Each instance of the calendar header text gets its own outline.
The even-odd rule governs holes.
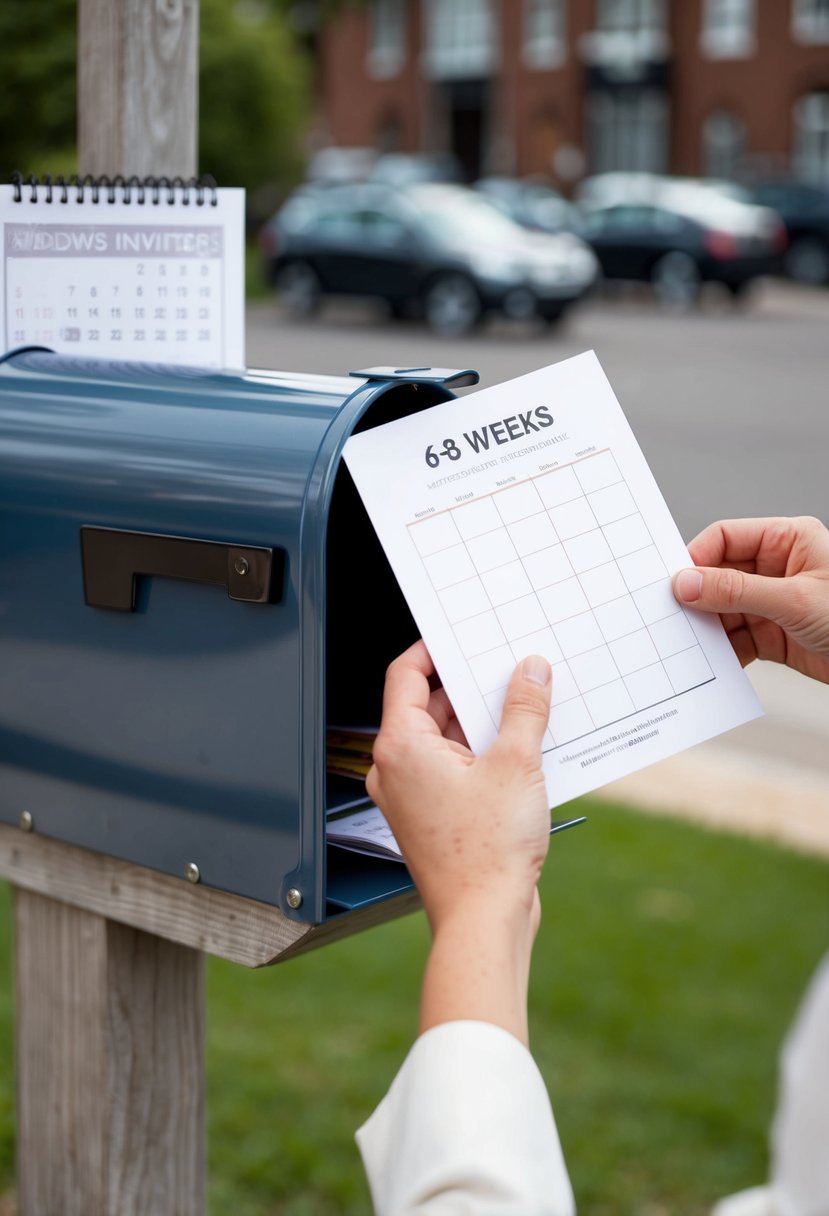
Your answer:
[[[16,224],[8,222],[5,226],[5,253],[11,257],[78,257],[134,257],[221,258],[223,251],[223,232],[221,226],[143,225]]]

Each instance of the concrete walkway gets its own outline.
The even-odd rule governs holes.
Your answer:
[[[765,717],[597,790],[600,797],[660,813],[667,813],[715,828],[769,838],[794,849],[829,856],[829,687],[774,664],[754,664],[747,670],[766,712]]]

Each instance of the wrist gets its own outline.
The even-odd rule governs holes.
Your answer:
[[[539,924],[539,904],[536,888],[504,890],[496,886],[490,889],[456,892],[452,898],[438,901],[426,909],[434,940],[441,936],[468,934],[495,942],[511,943],[516,949],[528,944],[531,949]]]
[[[528,919],[535,917],[537,929],[538,903],[537,884],[539,875],[526,867],[512,869],[505,867],[497,872],[456,874],[451,882],[440,876],[430,875],[425,882],[416,879],[433,933],[438,931],[446,922],[475,918],[481,922],[502,922],[516,931]]]
[[[424,981],[420,1026],[421,1033],[442,1022],[457,1020],[485,1021],[503,1027],[526,1045],[528,1040],[527,1017],[527,995],[532,949],[538,923],[537,898],[528,909],[522,903],[501,907],[491,899],[483,901],[476,897],[457,900],[449,911],[433,924],[433,941]]]

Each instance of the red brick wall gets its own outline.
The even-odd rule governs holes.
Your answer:
[[[816,88],[829,88],[829,46],[805,46],[794,42],[790,34],[791,0],[758,0],[755,55],[745,59],[711,60],[699,49],[703,0],[685,0],[672,6],[674,55],[672,69],[673,142],[672,167],[675,172],[696,174],[703,169],[702,127],[706,117],[714,110],[725,109],[738,113],[747,126],[747,156],[767,156],[787,162],[792,150],[792,106],[803,93]]]
[[[388,115],[398,115],[402,128],[401,150],[418,150],[427,134],[431,84],[420,77],[421,15],[419,0],[410,3],[406,61],[402,73],[388,80],[373,80],[367,69],[368,23],[365,14],[352,8],[330,22],[321,39],[319,76],[321,92],[320,105],[325,139],[340,146],[374,145]],[[568,17],[566,61],[557,69],[529,70],[522,62],[521,3],[517,0],[502,0],[500,7],[501,56],[498,74],[494,82],[494,130],[513,146],[513,165],[503,167],[519,174],[550,173],[552,152],[562,143],[581,146],[583,137],[583,69],[578,50],[578,39],[592,24],[592,0],[579,0]]]
[[[584,69],[579,50],[580,37],[592,26],[592,3],[570,4],[566,31],[567,47],[565,60],[559,68],[531,70],[522,63],[520,4],[504,4],[510,12],[511,39],[505,41],[505,49],[514,81],[514,135],[516,150],[517,171],[520,175],[538,173],[551,174],[551,159],[556,147],[566,144],[582,148],[584,133]]]
[[[373,146],[379,144],[381,134],[390,119],[395,118],[401,125],[400,151],[414,151],[420,147],[423,118],[423,83],[419,80],[418,63],[420,52],[420,5],[416,2],[409,6],[407,37],[407,58],[401,73],[389,79],[373,79],[368,71],[369,30],[366,15],[352,8],[330,22],[323,35],[320,46],[321,118],[330,143],[341,146]]]
[[[702,125],[710,112],[724,108],[740,115],[746,125],[749,156],[767,154],[787,162],[792,146],[792,105],[804,92],[829,87],[829,47],[797,45],[790,34],[791,0],[757,0],[756,52],[748,59],[711,60],[700,48],[703,0],[669,0],[671,43],[671,167],[674,172],[697,174],[703,169]],[[501,24],[501,61],[493,86],[493,139],[501,170],[524,174],[551,172],[551,155],[560,143],[583,147],[585,73],[578,42],[593,25],[594,0],[569,0],[566,59],[560,68],[532,70],[522,62],[520,0],[500,0],[496,7]],[[406,64],[399,75],[387,80],[372,79],[367,70],[368,26],[365,13],[350,8],[330,23],[321,41],[321,112],[330,142],[342,145],[378,145],[385,123],[394,115],[400,124],[400,149],[420,150],[428,136],[432,84],[420,75],[421,33],[421,0],[410,0]]]

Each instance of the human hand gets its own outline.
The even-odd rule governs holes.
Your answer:
[[[423,900],[434,938],[423,981],[420,1032],[446,1021],[468,1019],[492,1022],[527,1044],[527,990],[531,953],[540,917],[537,883],[549,845],[550,820],[549,803],[541,767],[541,742],[549,715],[552,671],[545,658],[525,658],[510,682],[498,737],[486,753],[476,758],[468,748],[444,690],[429,688],[434,667],[423,642],[417,643],[391,664],[387,673],[382,721],[367,782],[368,793],[386,815]]]
[[[673,577],[674,594],[680,602],[693,608],[718,613],[743,667],[757,658],[783,663],[808,676],[829,683],[829,531],[819,520],[810,517],[727,520],[710,525],[689,544],[689,551],[698,568],[682,570]]]
[[[549,845],[550,820],[549,803],[541,767],[541,741],[548,721],[551,695],[551,668],[545,659],[527,658],[515,672],[507,694],[499,736],[487,752],[476,758],[469,749],[444,690],[431,691],[429,682],[435,668],[422,640],[392,663],[386,677],[382,723],[374,749],[374,763],[366,781],[368,793],[386,815],[422,897],[433,928],[460,902],[480,900],[533,904],[535,889]]]

